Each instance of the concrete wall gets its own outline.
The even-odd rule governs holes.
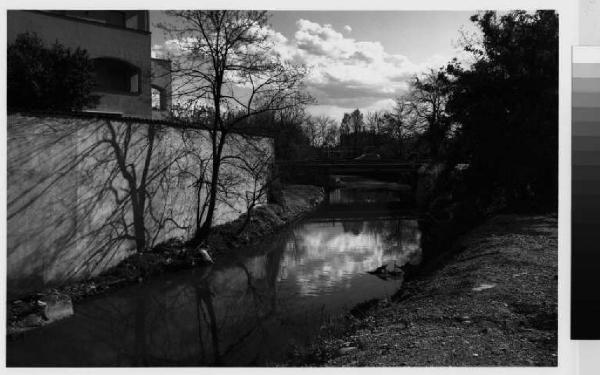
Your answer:
[[[151,118],[151,95],[150,86],[151,64],[150,60],[151,52],[151,38],[149,32],[121,28],[99,24],[37,11],[15,11],[9,10],[7,18],[7,40],[9,44],[14,41],[19,34],[27,32],[34,32],[49,45],[57,41],[68,47],[75,48],[79,47],[87,50],[91,58],[108,57],[120,59],[134,65],[140,69],[141,73],[140,92],[136,94],[123,94],[99,92],[102,97],[100,103],[94,110],[110,112],[118,112],[129,116]]]
[[[200,170],[201,160],[208,165],[206,179],[210,179],[210,146],[207,131],[185,130],[157,124],[130,123],[94,118],[43,117],[20,114],[8,115],[8,197],[7,216],[8,224],[7,256],[9,293],[13,296],[79,278],[97,274],[135,251],[130,186],[124,177],[119,160],[140,186],[144,170],[147,169],[147,203],[144,215],[148,248],[172,237],[188,238],[195,230],[197,191],[192,187]],[[254,176],[232,157],[222,170],[222,181],[231,186],[226,195],[221,195],[213,223],[220,224],[234,219],[246,209],[245,193],[265,185],[266,173]],[[241,155],[246,162],[269,162],[273,154],[273,139],[232,135],[224,151],[225,155],[236,156]],[[149,142],[150,129],[155,130],[155,139]],[[200,198],[201,203],[206,197],[203,191]],[[145,165],[150,150],[148,169]]]

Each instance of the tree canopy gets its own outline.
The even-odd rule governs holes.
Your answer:
[[[34,33],[19,34],[14,43],[9,45],[7,51],[7,93],[8,107],[13,109],[69,111],[93,107],[98,103],[99,97],[92,94],[95,84],[93,63],[88,56],[87,51],[79,48],[73,50],[62,45],[57,42],[50,47],[46,47],[40,38]]]
[[[509,202],[541,202],[556,205],[557,198],[558,160],[558,18],[554,11],[537,11],[533,13],[515,11],[500,15],[495,12],[490,11],[474,15],[471,19],[482,31],[482,39],[467,42],[464,47],[476,57],[476,62],[467,68],[455,61],[449,65],[447,70],[453,80],[451,94],[446,108],[452,119],[461,125],[456,142],[463,155],[471,164],[471,185],[482,191],[497,193],[501,191]]]

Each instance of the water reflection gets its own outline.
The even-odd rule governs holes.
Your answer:
[[[382,221],[324,222],[309,222],[294,230],[293,239],[286,244],[286,255],[283,261],[281,278],[300,285],[300,294],[308,296],[327,293],[341,285],[349,287],[348,280],[384,264],[396,262],[400,266],[408,262],[417,263],[420,258],[420,235],[415,220],[380,220]]]
[[[365,272],[384,264],[418,264],[420,260],[420,232],[416,221],[389,211],[382,217],[357,218],[356,212],[349,218],[338,219],[327,209],[283,233],[259,245],[262,255],[236,259],[208,268],[170,275],[77,305],[75,317],[27,334],[23,339],[8,343],[7,358],[9,365],[135,365],[139,366],[158,365],[263,365],[283,357],[291,344],[305,344],[317,333],[323,318],[331,313],[342,311],[360,302],[393,294],[401,284],[402,280],[382,280]],[[355,211],[353,195],[335,191],[330,198],[336,204],[347,205],[346,212]],[[380,203],[391,193],[387,191],[379,195]],[[344,208],[336,207],[336,213]]]
[[[401,195],[400,197],[397,190],[383,190],[361,189],[354,187],[350,188],[338,189],[331,192],[329,196],[329,202],[333,204],[343,204],[371,203],[387,202],[385,203],[398,202],[402,202]]]

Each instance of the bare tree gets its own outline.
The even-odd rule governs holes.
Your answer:
[[[319,147],[336,144],[336,132],[337,128],[335,120],[327,116],[310,116],[304,121],[303,126],[305,132],[310,141],[312,147]]]
[[[327,116],[317,116],[314,120],[317,133],[319,141],[319,146],[333,146],[336,142],[336,134],[337,126],[334,120]]]
[[[303,90],[302,81],[306,72],[305,68],[284,62],[274,51],[267,30],[268,13],[261,11],[234,11],[230,10],[212,11],[193,10],[189,11],[168,11],[169,15],[177,18],[177,23],[159,25],[180,43],[178,51],[170,57],[173,61],[174,97],[180,104],[189,108],[205,107],[205,125],[210,134],[212,150],[211,175],[205,220],[194,238],[197,243],[208,235],[211,229],[218,191],[223,149],[230,133],[241,123],[249,123],[254,115],[270,111],[283,110],[312,100]]]
[[[397,140],[403,140],[412,136],[418,133],[413,120],[414,116],[412,116],[410,109],[410,103],[406,101],[406,97],[400,97],[395,100],[395,107],[391,111],[384,113],[384,125],[385,133]]]
[[[384,126],[384,111],[374,111],[372,112],[368,112],[366,116],[366,126],[368,130],[376,134],[381,134]]]
[[[342,133],[348,134],[349,132],[358,133],[364,130],[364,117],[362,113],[361,113],[359,109],[355,109],[352,113],[345,113],[341,125],[342,129]]]
[[[319,146],[319,142],[317,125],[313,117],[309,116],[301,123],[302,127],[302,130],[310,142],[310,146],[315,147]]]
[[[450,82],[443,69],[437,70],[431,69],[421,77],[416,76],[411,80],[409,90],[406,95],[398,100],[400,108],[404,113],[404,119],[409,125],[414,130],[422,132],[428,144],[431,156],[435,158],[439,154],[440,148],[451,127],[451,122],[449,117],[446,113],[446,105],[450,91]]]
[[[340,133],[339,128],[335,122],[336,121],[332,120],[331,125],[327,127],[324,140],[324,145],[328,147],[334,147],[339,143]]]

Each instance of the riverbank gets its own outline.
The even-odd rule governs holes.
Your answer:
[[[8,301],[7,335],[10,337],[34,328],[40,327],[69,316],[73,314],[73,302],[88,297],[103,294],[134,283],[138,283],[168,272],[205,266],[209,260],[195,249],[187,246],[183,239],[173,239],[159,245],[147,252],[133,254],[115,266],[92,278],[37,292],[16,300]],[[217,261],[233,253],[238,253],[250,248],[252,244],[274,233],[295,222],[311,212],[325,199],[324,189],[316,186],[302,185],[287,185],[282,189],[279,204],[263,204],[254,208],[249,221],[243,213],[234,221],[214,227],[206,243],[205,249],[212,261]]]
[[[373,301],[359,305],[351,313],[324,326],[320,338],[309,348],[297,349],[285,365],[342,366],[557,366],[557,216],[499,215],[492,218],[460,238],[454,245],[439,268],[405,282],[400,291],[389,300]]]

